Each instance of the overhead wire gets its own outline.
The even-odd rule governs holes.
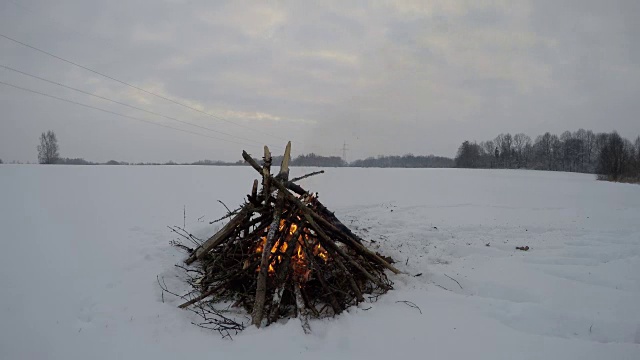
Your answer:
[[[67,63],[85,70],[124,85],[142,92],[156,97],[191,110],[208,116],[221,121],[256,132],[282,140],[286,140],[286,139],[251,127],[246,125],[240,124],[209,112],[197,108],[184,103],[137,86],[101,72],[92,69],[47,51],[0,33],[0,37],[46,55]]]
[[[209,131],[228,136],[238,139],[260,144],[260,142],[251,139],[238,136],[193,123],[160,113],[126,103],[80,89],[32,74],[4,65],[0,64],[0,68],[18,73],[22,75],[37,79],[54,85],[78,92],[87,95],[107,101],[123,106],[150,114],[168,119],[177,122]]]
[[[199,136],[213,139],[232,143],[247,146],[257,147],[257,144],[250,144],[204,134],[184,129],[178,128],[168,125],[155,122],[137,117],[132,116],[97,107],[91,105],[60,97],[24,87],[6,82],[0,80],[0,84],[16,89],[61,101],[79,106],[96,110],[121,117],[146,123],[170,129]]]

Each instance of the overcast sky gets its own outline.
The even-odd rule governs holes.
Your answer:
[[[180,1],[0,0],[0,33],[118,79],[219,117],[214,118],[154,97],[0,37],[0,64],[202,127],[195,127],[104,101],[0,68],[0,81],[207,136],[194,135],[74,105],[0,85],[0,159],[35,161],[39,133],[51,129],[57,134],[62,156],[101,161],[112,159],[131,161],[189,161],[201,159],[239,160],[242,148],[258,155],[266,142],[278,153],[287,139],[293,140],[294,154],[312,152],[339,156],[344,141],[349,146],[348,160],[381,154],[433,154],[453,157],[461,141],[493,139],[500,132],[523,132],[533,137],[546,131],[556,133],[583,128],[598,132],[616,130],[628,139],[640,135],[640,2],[636,0],[585,0],[483,1],[479,0],[270,2]]]

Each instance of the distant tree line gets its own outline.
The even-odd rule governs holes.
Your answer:
[[[341,167],[349,165],[340,157],[336,156],[322,156],[312,153],[305,155],[300,155],[291,161],[291,166],[304,166],[327,167]]]
[[[357,167],[368,167],[391,168],[447,168],[454,167],[454,160],[450,158],[432,155],[424,156],[416,156],[411,154],[400,156],[385,156],[371,157],[361,160],[354,161],[348,166]]]
[[[455,166],[463,168],[495,168],[512,169],[521,168],[526,169],[593,173],[597,173],[601,178],[615,181],[640,179],[640,136],[633,142],[623,138],[616,132],[608,133],[594,133],[589,130],[581,129],[573,133],[566,131],[559,136],[547,133],[536,137],[535,141],[525,134],[520,133],[513,136],[508,133],[499,135],[493,140],[484,141],[480,143],[465,141],[460,145],[455,160]]]
[[[312,153],[304,155],[300,155],[291,161],[291,166],[337,167],[365,167],[388,168],[450,168],[455,166],[454,159],[432,155],[424,156],[417,156],[410,154],[399,156],[386,156],[382,155],[375,157],[371,157],[364,159],[356,160],[350,163],[337,156],[323,156]],[[274,156],[272,159],[273,164],[279,164],[282,160],[282,156]],[[238,164],[243,165],[242,160]]]
[[[291,161],[290,166],[329,167],[368,167],[391,168],[447,168],[454,167],[454,160],[450,158],[431,155],[425,156],[417,156],[410,154],[399,156],[385,156],[371,157],[361,160],[355,160],[350,164],[338,156],[324,156],[311,153],[297,156]],[[57,138],[53,131],[48,131],[40,135],[40,145],[37,146],[39,163],[44,164],[83,165],[200,165],[223,166],[246,166],[244,160],[233,162],[226,162],[206,159],[188,163],[178,163],[171,161],[163,163],[134,163],[112,160],[102,163],[88,161],[82,158],[70,158],[60,157]],[[273,156],[273,164],[280,164],[283,156]]]
[[[80,158],[58,158],[55,164],[70,165],[98,165],[98,163],[88,161],[84,159]]]
[[[291,166],[342,167],[418,168],[446,168],[450,167],[471,168],[496,168],[511,169],[522,168],[527,169],[595,173],[602,179],[617,181],[640,181],[640,135],[633,143],[614,132],[596,134],[589,130],[580,129],[573,133],[566,131],[559,136],[547,133],[536,137],[535,141],[525,134],[500,134],[493,140],[484,141],[480,143],[465,141],[460,145],[455,159],[431,155],[425,156],[417,156],[410,154],[399,156],[379,156],[358,160],[348,163],[338,156],[323,156],[312,153],[300,155],[291,161]],[[88,165],[193,165],[236,166],[246,165],[244,161],[230,162],[206,160],[180,164],[172,161],[164,163],[133,163],[111,160],[105,163],[90,162],[80,158],[60,158],[57,139],[53,130],[41,134],[38,148],[38,159],[41,164]],[[275,156],[272,163],[278,164],[282,161],[282,156]]]

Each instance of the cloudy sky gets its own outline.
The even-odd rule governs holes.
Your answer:
[[[482,0],[269,2],[160,0],[104,1],[72,0],[0,0],[0,34],[9,37],[200,111],[192,110],[77,67],[0,36],[0,81],[113,112],[107,113],[49,98],[0,84],[0,159],[35,161],[39,133],[51,128],[58,136],[62,156],[101,161],[112,159],[131,161],[190,161],[200,159],[238,160],[242,148],[257,154],[265,142],[277,153],[288,138],[293,140],[294,152],[339,155],[344,141],[349,146],[349,160],[380,154],[433,154],[453,157],[461,141],[493,139],[500,132],[524,132],[533,137],[548,130],[555,133],[584,127],[598,132],[616,130],[629,139],[640,134],[640,20],[640,3],[636,0],[582,0],[486,1]],[[12,71],[7,67],[159,114],[155,115],[83,94]]]

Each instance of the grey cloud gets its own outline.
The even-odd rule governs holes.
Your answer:
[[[225,132],[252,139],[257,149],[262,142],[280,146],[281,140],[267,137],[260,132],[278,133],[294,139],[295,149],[337,155],[344,140],[351,144],[350,158],[389,153],[439,154],[452,156],[463,139],[489,139],[502,132],[525,132],[532,136],[545,131],[557,132],[584,127],[599,131],[617,130],[630,138],[640,133],[640,126],[634,118],[640,109],[636,99],[640,93],[639,47],[634,38],[639,31],[637,1],[540,1],[492,2],[409,1],[375,2],[360,6],[342,2],[299,2],[268,4],[262,2],[144,1],[119,3],[72,0],[60,3],[33,0],[21,2],[22,7],[6,2],[0,3],[0,31],[116,77],[219,114],[256,131],[219,121],[140,93],[1,39],[0,63]],[[0,158],[33,160],[38,133],[53,128],[59,135],[63,155],[98,160],[119,159],[136,161],[193,160],[202,158],[237,159],[241,145],[182,134],[35,97],[0,87],[0,105],[5,110],[0,121]],[[1,79],[116,111],[180,127],[185,127],[40,83],[0,70]]]

